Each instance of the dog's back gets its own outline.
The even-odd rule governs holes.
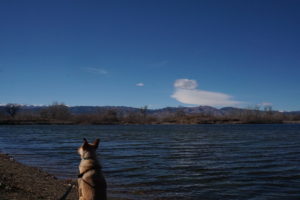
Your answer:
[[[78,178],[79,194],[79,199],[82,200],[106,200],[107,198],[106,189],[107,187],[105,178],[102,172],[102,168],[98,161],[97,162],[96,154],[96,150],[98,146],[99,142],[98,138],[93,144],[89,144],[85,139],[83,144],[78,150],[79,154],[81,155],[81,159],[82,159],[80,163],[79,168],[80,173]]]

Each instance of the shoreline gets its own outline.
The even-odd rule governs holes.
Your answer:
[[[214,124],[219,125],[242,125],[247,124],[245,125],[254,124],[300,124],[300,120],[296,121],[288,121],[274,122],[270,121],[260,122],[252,122],[232,121],[225,121],[227,122],[221,121],[223,122],[217,121],[208,121],[200,123],[84,123],[64,122],[43,122],[23,121],[0,121],[0,126],[3,125],[79,125],[77,126],[84,125],[104,125],[102,126],[109,125],[159,125],[203,125],[207,124],[214,125]]]
[[[68,195],[66,199],[71,200],[78,199],[77,190],[77,183],[71,180],[58,179],[54,176],[36,167],[33,167],[22,164],[17,161],[9,155],[1,152],[0,155],[0,200],[17,200],[52,199],[58,199],[62,197],[70,186],[70,183],[75,183],[75,187],[73,187],[71,191]]]
[[[78,200],[78,189],[77,180],[72,179],[68,179],[58,178],[54,175],[47,172],[38,167],[28,166],[30,165],[23,164],[14,159],[14,157],[9,154],[0,151],[0,200],[59,200],[66,192],[70,187],[71,183],[74,185],[70,192],[65,200]],[[121,196],[117,198],[115,196],[117,193],[114,191],[108,191],[108,200],[130,200],[126,196],[126,192],[124,193],[125,197]],[[116,195],[119,196],[120,194]]]

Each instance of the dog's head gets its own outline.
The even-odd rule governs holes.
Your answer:
[[[78,148],[78,152],[82,159],[89,158],[95,158],[96,156],[96,151],[99,145],[100,141],[100,139],[96,139],[93,143],[90,144],[84,137],[83,142],[83,144]]]

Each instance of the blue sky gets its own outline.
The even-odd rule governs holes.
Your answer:
[[[57,101],[70,105],[128,106],[139,107],[147,105],[151,108],[158,108],[168,106],[187,106],[208,105],[218,107],[228,106],[243,107],[258,105],[272,105],[275,110],[300,110],[300,92],[299,88],[300,62],[300,1],[294,0],[276,1],[254,0],[216,1],[212,0],[202,1],[150,0],[146,1],[80,1],[74,0],[13,1],[5,0],[0,2],[0,105],[11,102],[36,105],[47,104]]]

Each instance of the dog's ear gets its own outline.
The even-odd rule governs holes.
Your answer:
[[[83,138],[83,148],[87,147],[88,146],[88,142],[86,138]]]
[[[100,141],[100,139],[96,139],[93,143],[93,145],[96,147],[94,148],[98,148]]]

